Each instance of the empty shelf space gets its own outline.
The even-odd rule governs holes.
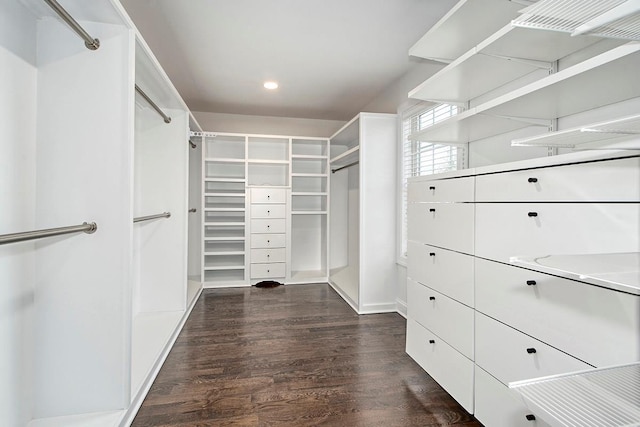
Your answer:
[[[240,268],[227,270],[205,270],[203,278],[205,283],[210,282],[218,283],[230,286],[242,283],[238,282],[243,282],[245,278],[245,274],[244,265]]]
[[[614,367],[598,368],[592,370],[511,383],[508,386],[520,394],[526,406],[534,413],[552,426],[609,427],[622,427],[637,426],[640,419],[640,361],[632,364]]]
[[[207,240],[204,243],[204,248],[205,255],[243,255],[245,251],[245,244],[244,240],[219,240],[215,241]]]
[[[236,225],[232,224],[206,225],[204,227],[204,240],[231,239],[245,239],[245,223],[240,223]]]
[[[301,271],[291,271],[291,277],[290,282],[297,283],[307,283],[322,282],[326,282],[327,278],[327,270],[303,270]]]
[[[320,176],[316,175],[312,176],[308,176],[292,175],[292,195],[299,195],[302,193],[313,193],[326,194],[327,190],[327,185],[328,181],[326,176]]]
[[[628,43],[563,70],[438,123],[416,134],[414,139],[432,142],[466,142],[481,139],[533,125],[549,127],[552,119],[571,115],[609,104],[640,96],[640,82],[637,78],[636,71],[640,66],[640,43]]]
[[[494,32],[507,22],[516,17],[523,6],[516,2],[505,0],[461,0],[418,41],[409,50],[409,55],[444,62],[450,62],[457,58]],[[477,19],[480,15],[484,19]],[[489,9],[492,13],[486,13]]]
[[[259,161],[262,162],[288,162],[289,158],[289,139],[287,138],[261,137],[255,136],[250,136],[248,139],[248,155],[247,157],[249,162]]]
[[[245,179],[245,160],[239,160],[237,161],[205,161],[203,166],[204,170],[204,178],[205,180],[210,178],[218,180],[223,179],[229,179],[240,180]]]
[[[230,254],[226,255],[224,254],[222,255],[204,255],[203,270],[207,271],[220,270],[234,270],[244,268],[244,254]]]
[[[338,167],[342,164],[346,164],[359,158],[359,145],[358,145],[343,152],[339,154],[332,158],[330,162],[332,166]]]
[[[567,278],[619,291],[640,295],[640,253],[634,252],[632,253],[584,254],[576,255],[551,255],[535,257],[514,257],[510,261],[516,265],[550,274]]]
[[[305,139],[292,139],[292,158],[326,158],[328,151],[328,140],[324,139],[323,140]]]
[[[292,205],[291,209],[293,214],[298,214],[302,212],[311,212],[318,213],[327,211],[327,198],[326,194],[318,194],[314,193],[312,194],[301,195],[299,194],[292,194]]]
[[[244,162],[245,156],[245,136],[217,135],[214,136],[204,136],[204,148],[205,160],[212,159],[217,159],[220,161],[237,161]]]
[[[512,146],[535,146],[558,147],[575,148],[581,145],[586,144],[599,145],[594,143],[608,143],[612,140],[629,139],[634,139],[635,145],[628,145],[623,148],[632,149],[640,149],[640,115],[634,115],[618,119],[595,123],[560,131],[547,133],[526,138],[516,139],[512,141]]]
[[[509,24],[461,56],[409,93],[409,97],[436,102],[453,103],[463,103],[540,69],[551,71],[555,61],[597,42],[599,39],[587,36],[571,37],[565,34],[551,31],[542,31],[516,27]]]

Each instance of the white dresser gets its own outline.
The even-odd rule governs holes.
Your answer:
[[[251,212],[250,237],[251,255],[250,278],[252,283],[267,279],[283,281],[286,276],[286,266],[287,226],[286,222],[287,214],[287,188],[276,188],[262,187],[260,188],[250,188],[250,208]]]
[[[488,427],[545,426],[507,386],[510,382],[636,361],[640,360],[640,293],[638,265],[640,254],[640,157],[632,151],[576,153],[413,179],[409,185],[408,307],[407,352],[466,409]],[[581,273],[583,257],[588,257],[589,272],[598,272],[597,281]]]

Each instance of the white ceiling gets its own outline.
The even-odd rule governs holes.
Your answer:
[[[442,16],[455,4],[455,0],[131,0],[121,1],[191,110],[222,113],[338,120],[348,120],[392,83],[409,71],[412,65],[407,50]],[[278,81],[281,87],[272,93],[261,86],[267,78]]]

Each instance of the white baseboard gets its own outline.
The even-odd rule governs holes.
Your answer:
[[[404,317],[406,320],[407,316],[407,305],[406,301],[403,301],[399,299],[396,299],[396,308],[397,313]]]

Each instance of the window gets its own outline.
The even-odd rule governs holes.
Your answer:
[[[444,144],[412,139],[416,133],[457,114],[461,111],[459,107],[447,104],[432,105],[427,107],[423,104],[406,111],[402,116],[402,183],[402,199],[401,203],[402,225],[402,236],[400,252],[402,257],[406,257],[407,245],[407,181],[411,177],[428,175],[465,168],[467,163],[467,144]]]

